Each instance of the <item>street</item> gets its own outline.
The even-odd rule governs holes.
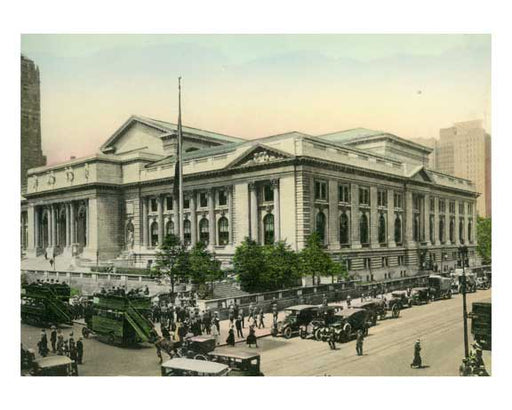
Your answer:
[[[399,319],[385,319],[369,329],[369,335],[364,342],[364,356],[357,356],[355,350],[355,341],[337,345],[337,351],[330,350],[327,343],[311,340],[302,340],[298,336],[288,340],[269,336],[258,339],[258,350],[261,354],[261,370],[267,376],[325,376],[458,376],[458,368],[464,353],[463,342],[462,295],[454,295],[452,299],[439,301],[402,310]],[[155,348],[150,344],[132,348],[124,348],[107,345],[92,337],[84,340],[84,364],[79,366],[79,375],[84,376],[159,376],[160,370]],[[21,336],[23,344],[36,350],[41,328],[21,324]],[[414,343],[417,338],[421,340],[422,350],[421,354],[425,368],[412,370],[409,366],[412,360]],[[491,289],[467,295],[469,311],[472,302],[488,299],[491,295]],[[73,330],[75,339],[81,335],[81,326],[76,324],[72,327],[63,327],[65,338]],[[484,359],[488,372],[491,373],[491,353],[484,350]],[[249,349],[243,342],[238,344],[233,349]],[[270,314],[266,322],[271,323]],[[471,321],[467,320],[469,330]],[[168,357],[164,353],[164,361]]]

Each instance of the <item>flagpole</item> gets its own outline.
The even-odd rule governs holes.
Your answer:
[[[183,189],[183,172],[182,149],[182,130],[181,107],[181,75],[178,79],[178,101],[179,105],[178,128],[178,150],[179,172],[179,176],[178,180],[179,186],[179,212],[178,229],[180,241],[184,244],[184,232],[183,228],[184,214],[183,206],[184,202]]]

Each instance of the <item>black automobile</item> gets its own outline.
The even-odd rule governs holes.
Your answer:
[[[430,299],[430,295],[429,288],[427,287],[419,287],[417,288],[413,288],[411,292],[411,304],[414,305],[425,304],[429,303]]]
[[[382,299],[373,298],[362,301],[364,302],[352,302],[352,308],[356,308],[363,309],[367,310],[369,315],[368,319],[371,324],[375,325],[379,317],[382,318],[386,317],[387,312],[386,309],[386,302]]]
[[[302,326],[307,326],[314,319],[318,318],[319,307],[316,305],[297,305],[285,309],[286,316],[284,320],[278,322],[276,327],[272,328],[272,336],[277,336],[281,335],[288,339],[292,337],[292,335],[299,332]]]
[[[392,307],[396,304],[398,304],[400,310],[406,308],[411,307],[412,303],[411,299],[408,295],[407,291],[395,291],[391,293],[391,298],[387,301],[388,306],[388,310],[392,310]]]
[[[369,320],[369,311],[365,309],[351,308],[335,313],[333,320],[328,326],[320,327],[315,335],[315,339],[324,341],[329,338],[333,328],[335,329],[336,341],[341,343],[349,341],[356,336],[359,330],[363,331],[365,337],[368,333],[368,329],[371,324]]]

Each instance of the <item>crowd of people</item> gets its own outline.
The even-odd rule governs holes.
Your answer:
[[[84,352],[83,339],[81,336],[75,341],[73,331],[69,332],[67,339],[61,329],[57,329],[56,326],[51,326],[49,342],[46,329],[41,329],[40,338],[37,344],[39,356],[46,357],[51,353],[57,355],[66,356],[73,360],[75,366],[83,363]]]

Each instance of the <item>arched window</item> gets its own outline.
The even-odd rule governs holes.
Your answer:
[[[434,219],[434,215],[430,215],[429,220],[429,239],[432,244],[435,242],[434,233],[434,224],[435,226]]]
[[[227,218],[225,217],[221,217],[218,222],[218,241],[219,245],[227,245],[229,241],[229,223]]]
[[[166,236],[170,236],[170,235],[174,234],[174,222],[170,220],[166,222],[165,228]]]
[[[360,218],[360,238],[361,244],[368,244],[369,242],[369,233],[368,218],[366,214],[367,213],[362,213],[362,214]]]
[[[183,228],[184,244],[186,245],[190,245],[191,241],[191,224],[190,220],[186,219],[188,220],[184,220],[183,224]]]
[[[472,223],[470,220],[468,223],[468,241],[470,242],[474,241],[472,239]]]
[[[454,218],[452,218],[450,219],[449,232],[449,239],[451,243],[454,243],[454,231],[455,227]]]
[[[445,241],[445,233],[444,229],[445,227],[445,223],[444,216],[440,216],[439,223],[439,239],[441,243],[444,243]]]
[[[349,221],[348,217],[345,212],[343,212],[340,217],[340,244],[345,245],[349,243]]]
[[[413,224],[413,237],[414,241],[419,242],[419,234],[420,228],[419,215],[415,215],[414,217]]]
[[[199,240],[206,245],[208,245],[209,241],[209,220],[204,217],[200,220],[199,225]]]
[[[385,217],[383,213],[381,213],[379,218],[378,235],[378,239],[380,244],[383,244],[387,242],[386,233],[386,221]]]
[[[316,216],[316,231],[319,235],[320,239],[322,243],[325,243],[325,236],[326,218],[323,212],[319,212]]]
[[[394,233],[395,243],[399,244],[402,243],[402,224],[401,219],[399,215],[397,215],[395,219],[395,231]]]
[[[463,243],[465,238],[464,237],[464,220],[462,219],[460,219],[459,224],[459,239],[461,243]]]
[[[151,246],[154,246],[152,247],[158,246],[158,224],[155,220],[151,225],[150,227],[151,237]]]
[[[270,245],[274,243],[274,218],[273,214],[268,214],[264,217],[263,221],[264,229],[264,244],[266,245]]]

